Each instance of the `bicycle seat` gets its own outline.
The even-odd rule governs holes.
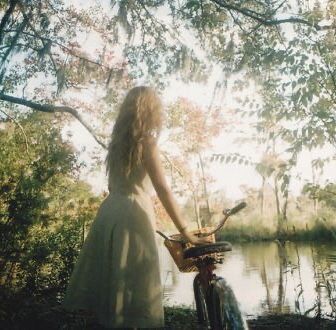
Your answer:
[[[223,241],[202,245],[192,247],[188,248],[183,251],[183,256],[185,259],[190,258],[192,258],[206,255],[214,253],[218,253],[223,252],[230,251],[232,250],[232,246],[229,242]]]

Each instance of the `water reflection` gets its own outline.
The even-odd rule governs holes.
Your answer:
[[[336,254],[335,250],[336,244],[320,244],[270,242],[266,243],[233,244],[233,252],[228,252],[224,263],[218,266],[216,274],[225,277],[233,289],[244,313],[251,317],[267,313],[295,313],[313,316],[317,315],[335,317],[336,313]],[[194,307],[192,283],[195,273],[180,273],[170,257],[168,252],[163,246],[160,250],[162,277],[164,285],[165,305],[183,304]]]

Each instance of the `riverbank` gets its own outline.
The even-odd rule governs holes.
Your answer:
[[[273,241],[279,239],[284,241],[301,242],[336,242],[336,227],[330,225],[322,220],[316,222],[310,227],[301,227],[290,225],[284,229],[280,236],[276,231],[274,227],[261,226],[260,223],[252,223],[248,225],[239,225],[227,226],[217,234],[216,238],[219,242],[221,240],[233,242],[250,242]]]
[[[310,318],[301,315],[287,314],[282,315],[273,315],[261,316],[257,318],[248,320],[247,322],[250,330],[307,330],[305,329],[314,330],[323,329],[327,330],[336,329],[336,322],[331,320],[325,319]],[[187,308],[179,307],[165,308],[166,328],[168,330],[178,329],[189,330],[202,329],[197,323],[196,312]]]
[[[307,330],[305,329],[314,330],[323,329],[327,330],[336,329],[336,322],[331,320],[325,319],[310,318],[301,315],[287,314],[282,315],[273,315],[261,316],[257,318],[248,320],[248,325],[250,330]],[[172,330],[178,329],[189,330],[202,329],[197,323],[196,311],[182,307],[174,307],[172,308],[165,308],[166,329]]]
[[[59,297],[49,293],[30,295],[22,293],[18,294],[11,294],[0,291],[0,297],[2,303],[0,309],[0,328],[8,330],[52,329],[91,330],[102,330],[92,317],[85,314],[79,314],[65,313],[60,306]],[[336,325],[335,321],[324,319],[318,319],[310,318],[299,315],[268,315],[247,321],[251,330],[256,330],[261,329],[266,330],[289,329],[293,330],[312,329],[335,329]],[[165,316],[166,330],[189,330],[202,329],[198,325],[195,311],[185,307],[165,307]]]

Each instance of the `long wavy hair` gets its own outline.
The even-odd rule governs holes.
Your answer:
[[[108,153],[106,159],[106,170],[109,177],[112,173],[124,175],[128,178],[133,169],[137,167],[142,162],[143,150],[143,141],[146,137],[151,136],[157,138],[160,132],[162,124],[162,106],[160,98],[152,88],[144,86],[140,86],[134,88],[129,91],[119,109],[119,113],[116,120],[112,133],[111,140],[108,147]]]

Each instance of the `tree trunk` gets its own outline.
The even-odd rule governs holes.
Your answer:
[[[262,185],[260,191],[260,211],[262,218],[264,214],[264,196],[265,184],[266,180],[265,176],[262,176]]]
[[[286,189],[285,195],[285,199],[282,209],[282,214],[281,218],[282,224],[285,224],[286,223],[287,228],[286,228],[288,232],[288,223],[287,214],[288,198],[288,190]]]
[[[210,211],[209,196],[207,191],[206,178],[205,180],[204,167],[203,160],[200,153],[198,153],[199,159],[200,169],[201,167],[202,180],[203,194],[204,206],[202,204],[202,216],[205,227],[206,226],[210,225],[210,221],[211,215]]]
[[[193,192],[193,197],[194,207],[196,222],[199,230],[202,226],[201,225],[199,213],[199,205],[197,197],[195,192]]]
[[[276,206],[277,216],[277,231],[278,237],[282,232],[283,227],[280,207],[279,193],[278,188],[278,183],[276,175],[274,177],[274,190]]]
[[[317,181],[316,178],[316,174],[315,169],[313,165],[313,162],[311,161],[312,177],[312,181],[315,186]],[[317,215],[318,209],[318,202],[317,198],[314,197],[313,200],[313,207],[315,215]]]

